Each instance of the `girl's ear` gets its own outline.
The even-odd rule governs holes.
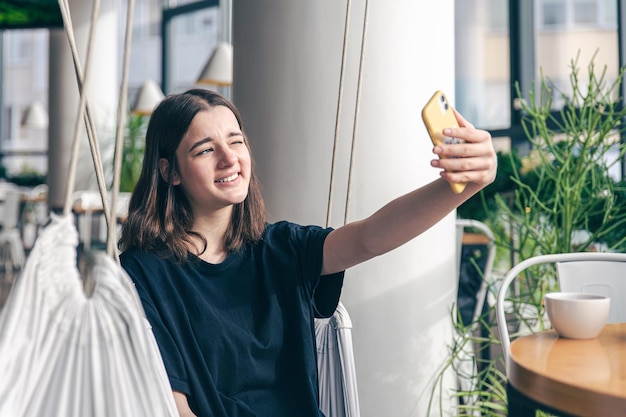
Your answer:
[[[160,158],[159,161],[159,170],[161,175],[165,182],[169,182],[169,161],[165,158]],[[176,186],[180,184],[180,180],[178,175],[177,172],[173,172],[172,184]]]

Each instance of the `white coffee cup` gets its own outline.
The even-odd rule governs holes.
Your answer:
[[[591,339],[597,337],[607,323],[610,306],[610,298],[606,296],[585,293],[569,292],[553,292],[545,295],[545,304],[548,317],[555,331],[561,336],[566,338],[581,339]]]

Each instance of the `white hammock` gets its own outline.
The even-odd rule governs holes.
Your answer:
[[[83,74],[77,53],[67,0],[58,0],[73,57],[81,99],[76,122],[64,214],[59,216],[52,214],[50,224],[42,230],[0,314],[0,417],[162,417],[178,416],[168,378],[155,340],[132,281],[119,264],[115,247],[115,226],[110,219],[114,212],[120,172],[119,166],[127,88],[128,61],[134,0],[129,0],[125,47],[125,60],[119,109],[112,205],[109,209],[95,130],[85,95],[85,88],[88,71]],[[84,291],[85,281],[81,278],[77,263],[78,235],[71,210],[71,199],[76,171],[79,131],[81,121],[85,122],[104,210],[109,229],[107,253],[96,254],[90,279],[96,284],[90,297]],[[87,56],[88,63],[99,9],[99,0],[94,1]]]
[[[93,272],[96,285],[90,298],[85,293],[76,262],[77,233],[72,216],[52,216],[52,221],[41,233],[0,315],[0,417],[41,416],[136,416],[177,416],[172,394],[157,346],[130,278],[111,257],[103,254],[97,258]]]

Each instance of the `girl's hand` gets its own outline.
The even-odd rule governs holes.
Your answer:
[[[495,179],[497,168],[497,156],[489,132],[477,129],[453,108],[459,127],[457,128],[448,128],[443,131],[445,136],[463,139],[466,143],[437,145],[433,148],[433,152],[440,157],[431,161],[431,166],[443,169],[440,174],[447,182],[473,182],[482,188],[492,183]]]

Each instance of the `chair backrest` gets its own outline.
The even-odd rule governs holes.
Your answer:
[[[103,208],[101,193],[97,190],[77,190],[72,195],[72,206],[75,211],[83,212],[92,211],[101,211]],[[128,212],[128,207],[131,195],[131,192],[119,192],[117,197],[116,210],[118,218],[125,218]],[[109,194],[109,200],[111,197]]]
[[[472,322],[476,321],[482,312],[484,303],[486,299],[488,285],[491,281],[492,277],[492,271],[495,260],[496,250],[495,241],[495,237],[492,231],[485,223],[471,219],[456,219],[457,241],[457,264],[459,275],[460,275],[461,254],[463,242],[463,235],[466,229],[476,230],[487,238],[488,246],[487,258],[484,265],[483,278],[479,289],[476,294],[476,302]]]
[[[21,192],[17,187],[9,187],[4,190],[4,194],[2,206],[2,215],[0,220],[0,224],[3,230],[8,230],[18,228],[20,212]]]
[[[556,264],[559,275],[559,283],[561,291],[584,291],[588,292],[605,291],[611,286],[613,299],[611,305],[622,304],[621,300],[626,298],[626,294],[623,290],[624,286],[615,284],[620,277],[625,280],[624,272],[626,272],[626,253],[580,252],[568,253],[541,255],[529,258],[515,265],[504,277],[498,292],[496,304],[496,316],[507,370],[508,372],[508,357],[510,346],[510,338],[506,315],[505,307],[509,286],[520,273],[529,268],[536,265],[550,263]],[[609,273],[613,276],[609,281],[608,277]]]
[[[79,190],[73,192],[72,197],[72,206],[75,210],[90,211],[102,209],[103,205],[102,202],[102,198],[98,190]]]
[[[617,300],[622,300],[626,301],[626,262],[602,261],[593,262],[577,261],[571,261],[569,262],[558,262],[557,267],[560,290],[566,292],[579,292],[609,296],[613,301],[610,305],[610,309],[608,323],[626,322],[626,307],[623,302]]]
[[[340,302],[333,316],[328,319],[315,319],[315,329],[317,348],[317,360],[319,387],[319,406],[326,417],[360,417],[360,412],[358,398],[355,363],[353,353],[351,330],[352,323],[347,311],[341,302]]]

